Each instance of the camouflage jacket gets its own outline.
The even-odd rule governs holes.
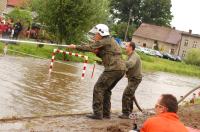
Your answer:
[[[134,51],[133,52],[131,55],[129,55],[127,62],[126,60],[126,65],[127,71],[126,69],[126,74],[128,78],[129,80],[129,78],[142,79],[142,75],[141,70],[142,68],[140,56]]]
[[[101,58],[104,66],[105,67],[105,71],[124,70],[125,72],[126,65],[125,67],[125,63],[122,59],[121,50],[119,46],[115,41],[114,38],[108,37],[106,37],[101,40],[91,44],[85,45],[80,45],[76,46],[76,49],[79,50],[84,51],[88,51],[92,52],[96,50],[98,50],[97,56]]]

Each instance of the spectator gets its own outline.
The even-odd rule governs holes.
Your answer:
[[[188,132],[188,131],[184,125],[180,122],[178,117],[176,113],[177,113],[178,109],[178,104],[177,100],[173,95],[169,94],[163,94],[158,100],[156,105],[155,106],[156,117],[152,117],[148,119],[144,122],[143,126],[140,131],[141,132]]]
[[[10,24],[7,22],[6,23],[1,25],[2,34],[2,38],[5,39],[9,39],[10,38],[11,30]],[[5,41],[3,42],[6,44],[9,42]]]
[[[2,21],[0,21],[0,38],[2,38],[3,29],[4,25]]]
[[[14,26],[13,19],[11,18],[8,19],[9,27],[10,37],[12,40],[14,33]]]
[[[20,33],[22,29],[22,25],[20,21],[18,19],[18,22],[14,24],[13,28],[14,28],[13,40],[14,39],[18,39],[19,33]]]
[[[190,101],[191,104],[194,104],[196,99],[196,95],[197,94],[193,93],[193,96],[191,100]]]

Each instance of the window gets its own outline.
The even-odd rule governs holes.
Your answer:
[[[146,47],[146,43],[143,43],[143,47]]]
[[[171,54],[174,54],[175,53],[175,49],[171,49]]]
[[[196,48],[196,44],[193,44],[193,48]]]
[[[197,47],[197,41],[194,41],[194,43],[192,47],[195,48]]]
[[[188,40],[185,40],[184,46],[188,46]]]
[[[184,51],[183,49],[182,57],[185,57],[186,53],[185,49]]]

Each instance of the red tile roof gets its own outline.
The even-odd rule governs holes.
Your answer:
[[[181,38],[181,31],[176,30],[171,28],[160,26],[153,25],[144,23],[142,23],[138,29],[134,32],[133,36],[137,36],[150,39],[156,40],[172,44],[178,44],[180,42]]]
[[[24,0],[8,0],[7,6],[8,4],[8,6],[19,7],[23,4]]]

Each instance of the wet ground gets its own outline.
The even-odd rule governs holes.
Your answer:
[[[81,80],[82,67],[84,64],[80,63],[73,64],[75,63],[66,62],[71,65],[55,63],[53,70],[54,72],[50,75],[48,74],[48,70],[50,62],[49,60],[36,59],[32,58],[5,56],[7,57],[0,57],[0,118],[23,117],[30,117],[50,115],[67,114],[88,113],[92,111],[91,109],[92,95],[93,87],[98,77],[103,70],[103,66],[97,66],[95,71],[95,75],[93,79],[91,79],[91,74],[93,65],[88,65],[86,73],[86,78],[83,80]],[[172,74],[160,72],[154,73],[144,73],[143,80],[136,92],[136,97],[140,105],[144,108],[150,108],[154,107],[154,105],[159,95],[163,93],[170,93],[174,94],[178,98],[183,95],[191,89],[195,87],[200,83],[200,79]],[[121,98],[123,91],[127,84],[126,78],[123,78],[117,85],[113,90],[112,101],[112,111],[117,112],[121,111]]]
[[[55,117],[44,117],[32,119],[15,120],[11,121],[0,121],[0,132],[127,132],[132,129],[133,125],[132,126],[133,121],[129,119],[121,119],[117,118],[118,114],[112,114],[112,118],[110,119],[98,120],[94,120],[86,118],[85,115],[76,115]],[[179,113],[178,113],[180,117],[181,122],[185,124],[187,126],[189,126],[196,129],[200,129],[200,105],[191,105],[193,106],[189,106],[180,108]],[[147,116],[141,115],[140,112],[137,121],[138,126],[140,127],[145,120],[151,116]],[[200,130],[199,131],[195,131],[195,132],[199,132]]]

